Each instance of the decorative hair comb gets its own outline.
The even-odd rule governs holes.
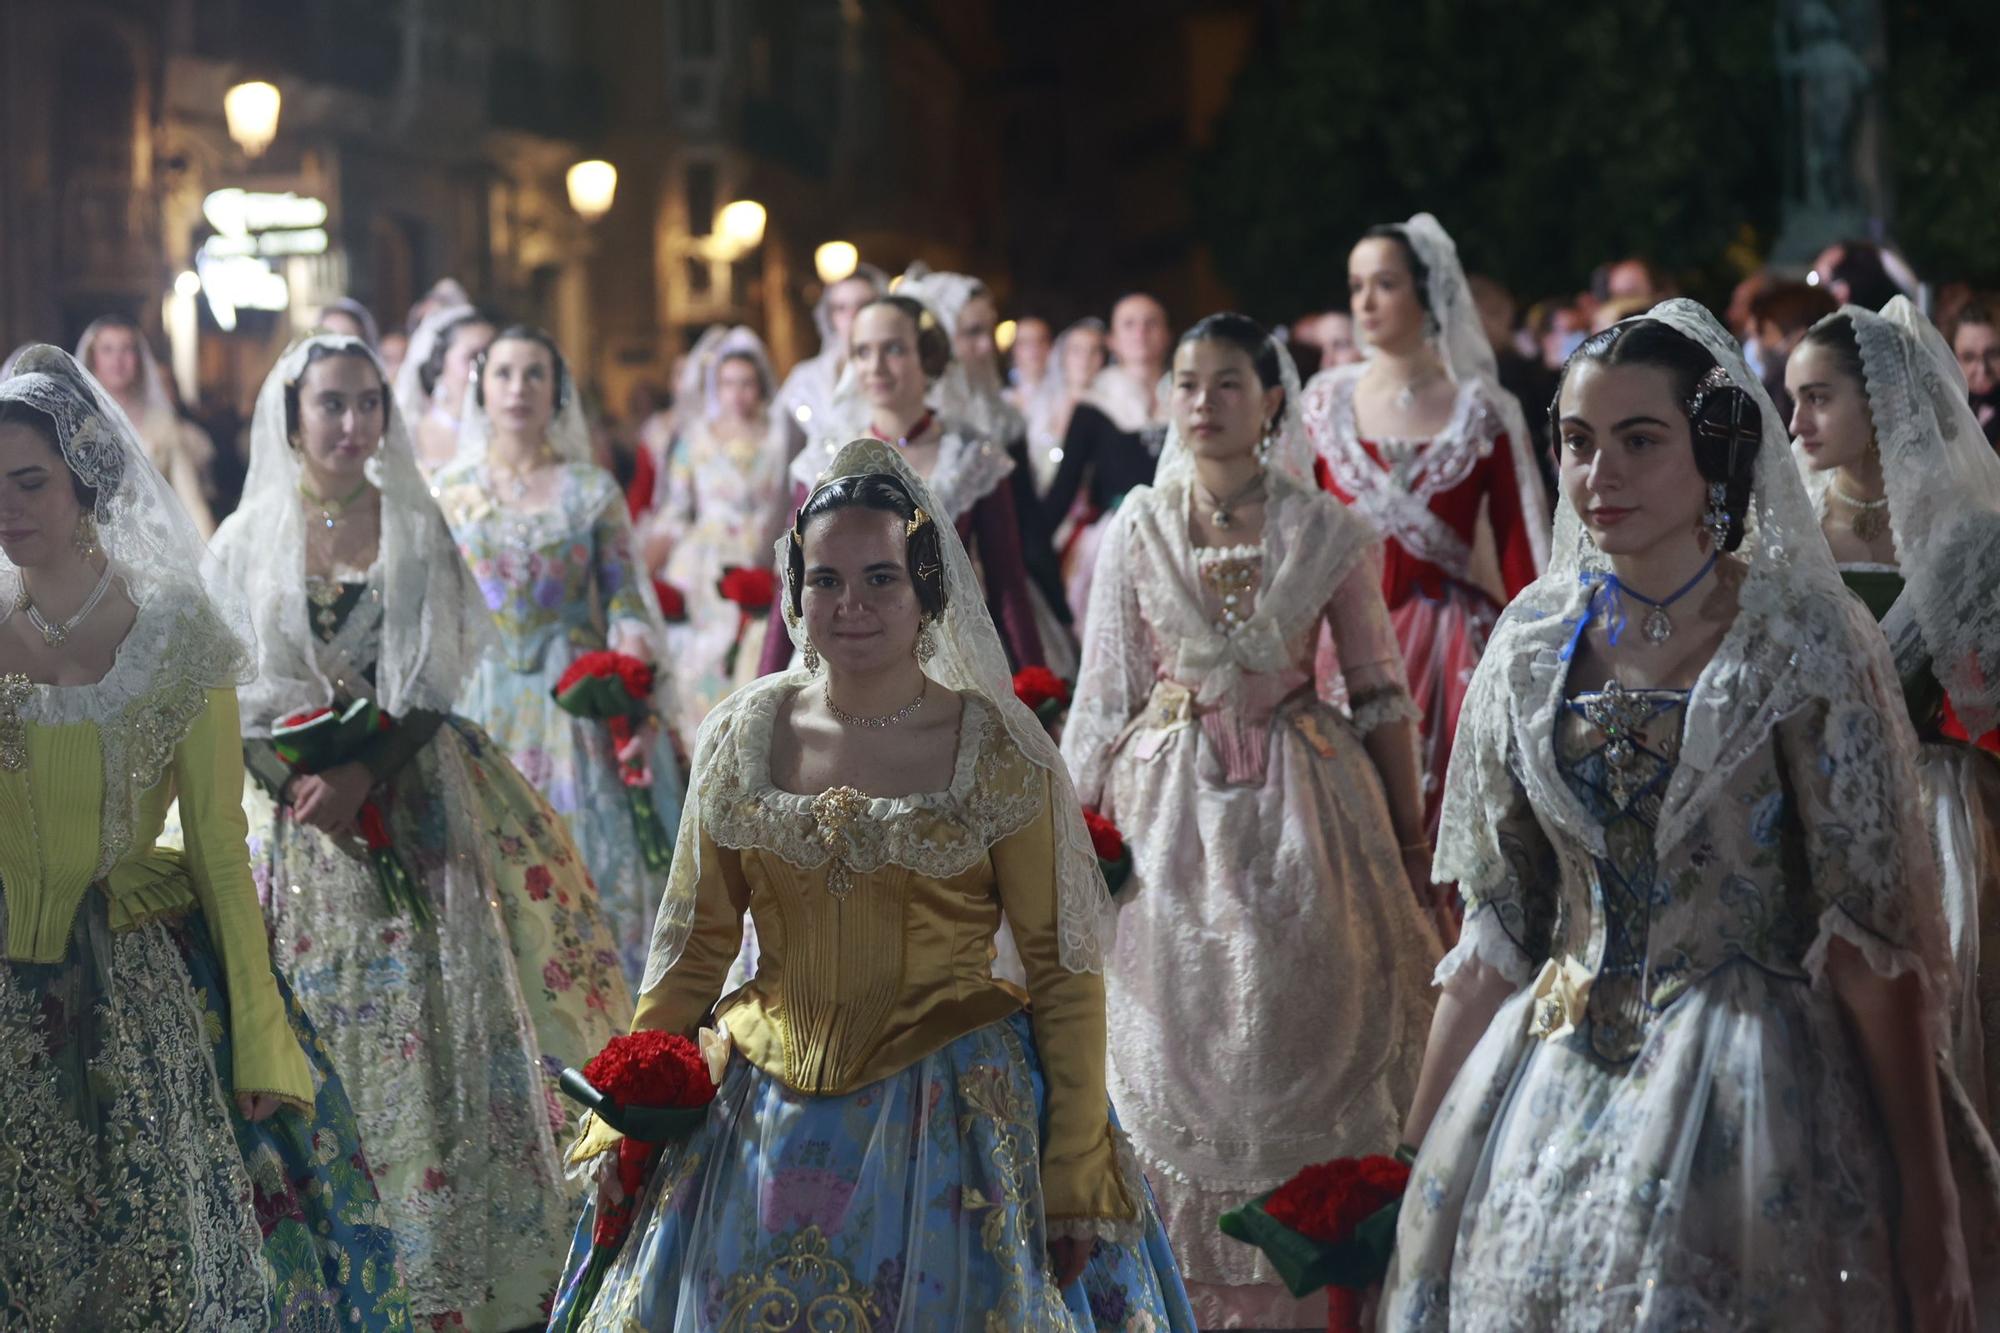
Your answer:
[[[906,521],[906,538],[913,538],[922,527],[931,521],[930,516],[920,507],[916,507],[912,517]]]

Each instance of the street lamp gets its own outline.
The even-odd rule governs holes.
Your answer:
[[[566,175],[567,192],[571,208],[588,222],[594,222],[603,217],[612,207],[617,183],[617,170],[611,163],[601,160],[584,160],[571,166]]]
[[[231,87],[224,96],[224,111],[229,135],[251,159],[260,156],[275,138],[280,114],[281,96],[276,85],[261,81],[247,81]]]
[[[815,269],[822,284],[830,285],[842,281],[855,273],[859,260],[857,246],[845,241],[837,240],[824,243],[817,247],[814,254]]]
[[[767,218],[765,206],[753,200],[736,200],[721,209],[715,220],[714,231],[731,251],[740,255],[756,248],[763,239]]]

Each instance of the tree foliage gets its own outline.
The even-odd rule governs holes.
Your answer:
[[[1275,318],[1344,301],[1346,251],[1366,226],[1429,209],[1456,238],[1468,270],[1491,273],[1526,300],[1579,290],[1596,264],[1641,254],[1676,274],[1694,295],[1726,295],[1730,248],[1767,242],[1777,224],[1781,136],[1771,0],[1631,0],[1595,5],[1566,0],[1308,0],[1242,75],[1195,177],[1195,214],[1220,271],[1250,307]]]
[[[1991,55],[2000,51],[2000,6],[1956,0],[1904,0],[1884,6],[1889,73],[1882,92],[1895,194],[1892,237],[1924,277],[1965,280],[1984,286],[2000,286],[2000,71]]]

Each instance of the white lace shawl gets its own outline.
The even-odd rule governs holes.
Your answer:
[[[241,691],[244,734],[268,737],[271,726],[291,713],[332,703],[337,689],[321,667],[306,590],[304,517],[299,490],[303,474],[298,455],[286,436],[285,389],[298,382],[315,347],[365,356],[380,375],[382,366],[363,342],[344,335],[324,334],[302,340],[287,352],[266,378],[253,413],[250,467],[242,503],[216,534],[208,577],[220,590],[242,596],[251,607],[259,642],[259,675]],[[492,638],[492,621],[418,468],[401,413],[391,401],[387,429],[366,476],[382,496],[378,555],[383,623],[372,697],[389,715],[449,711]],[[371,693],[359,682],[353,682],[350,696]]]
[[[1702,346],[1760,410],[1762,429],[1741,556],[1748,566],[1736,619],[1691,691],[1680,756],[1664,798],[1653,842],[1662,859],[1712,811],[1736,767],[1771,740],[1776,723],[1820,702],[1828,710],[1824,736],[1834,775],[1823,803],[1800,816],[1840,830],[1851,848],[1848,870],[1855,888],[1904,905],[1911,937],[1889,945],[1855,927],[1837,905],[1826,912],[1812,957],[1820,957],[1830,934],[1844,934],[1883,973],[1917,967],[1933,998],[1930,1017],[1941,1045],[1954,984],[1937,881],[1914,777],[1916,744],[1882,635],[1839,578],[1788,450],[1784,424],[1728,332],[1696,302],[1672,299],[1648,313]],[[1558,658],[1590,593],[1579,576],[1609,569],[1569,504],[1558,511],[1552,567],[1506,608],[1481,658],[1462,708],[1444,795],[1433,877],[1462,885],[1469,899],[1481,899],[1516,876],[1501,838],[1517,781],[1544,827],[1561,831],[1594,856],[1605,855],[1604,834],[1556,770],[1552,749],[1567,676]],[[1477,944],[1479,933],[1469,921],[1465,940],[1439,971],[1442,977]]]
[[[2000,460],[1986,440],[1971,409],[1958,363],[1940,334],[1907,298],[1898,296],[1877,314],[1852,305],[1827,318],[1849,317],[1860,349],[1868,403],[1881,456],[1892,532],[1905,589],[1882,622],[1882,629],[1904,674],[1927,659],[1968,730],[1977,737],[2000,723],[2000,504]],[[1831,475],[1808,468],[1801,451],[1798,463],[1820,513]]]
[[[1277,672],[1292,664],[1297,644],[1327,607],[1340,583],[1380,542],[1365,522],[1323,492],[1275,469],[1270,480],[1259,582],[1251,615],[1231,632],[1218,628],[1202,605],[1200,588],[1188,580],[1192,549],[1188,532],[1189,480],[1178,471],[1150,487],[1136,487],[1119,507],[1103,549],[1088,615],[1082,667],[1064,732],[1062,750],[1083,800],[1094,803],[1101,797],[1113,744],[1149,698],[1155,680],[1154,643],[1174,654],[1164,665],[1168,677],[1195,690],[1198,703],[1216,705],[1237,689],[1244,675]]]
[[[985,604],[974,568],[951,523],[939,521],[936,526],[943,560],[947,609],[934,630],[937,650],[924,669],[931,679],[958,692],[977,696],[1028,761],[1048,776],[1054,825],[1060,962],[1072,972],[1101,972],[1112,926],[1110,898],[1063,759],[1039,719],[1015,696],[1006,655]],[[720,747],[732,742],[738,719],[807,681],[808,673],[793,671],[762,678],[725,698],[703,721],[696,743],[693,769],[667,888],[659,911],[641,993],[653,990],[680,956],[693,925],[704,821],[718,816],[709,814],[709,773],[718,771]],[[837,451],[827,476],[889,475],[898,479],[922,508],[935,516],[937,500],[892,445],[864,438]],[[789,574],[785,535],[776,548],[778,567]],[[788,614],[787,623],[796,645],[805,632]],[[789,608],[789,588],[779,591]]]
[[[927,482],[939,508],[934,512],[956,523],[1013,473],[1016,464],[1005,448],[993,438],[953,419],[943,419],[937,461]],[[822,439],[804,449],[790,466],[792,479],[809,490],[829,477],[837,441]],[[866,432],[865,419],[857,433]]]

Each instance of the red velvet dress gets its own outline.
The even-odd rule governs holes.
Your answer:
[[[1412,698],[1421,715],[1427,831],[1435,838],[1443,787],[1460,708],[1472,675],[1500,609],[1489,593],[1469,580],[1475,533],[1482,504],[1487,506],[1503,584],[1510,599],[1535,578],[1545,563],[1549,520],[1542,484],[1525,444],[1510,438],[1493,396],[1503,391],[1476,379],[1463,383],[1447,427],[1427,441],[1368,441],[1358,435],[1352,394],[1364,366],[1354,365],[1316,374],[1303,393],[1303,418],[1316,452],[1315,470],[1322,486],[1371,521],[1385,543],[1383,592],[1402,649]]]

